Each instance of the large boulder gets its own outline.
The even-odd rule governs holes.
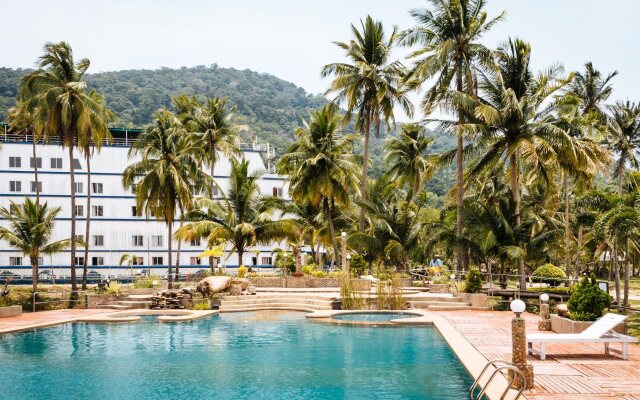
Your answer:
[[[211,276],[203,279],[198,283],[197,287],[197,291],[205,296],[209,296],[214,293],[222,291],[228,287],[230,283],[231,279],[225,276]]]

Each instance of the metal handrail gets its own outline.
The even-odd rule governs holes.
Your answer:
[[[510,362],[498,359],[494,359],[489,361],[485,366],[470,388],[469,392],[470,396],[470,400],[474,400],[474,390],[479,387],[481,379],[490,366],[496,368],[482,388],[475,400],[480,400],[485,393],[489,385],[497,374],[503,370],[508,370],[513,372],[514,374],[513,378],[508,383],[508,384],[500,398],[502,400],[504,400],[510,389],[515,379],[515,373],[522,379],[522,384],[514,400],[517,400],[523,393],[525,386],[525,377],[523,372],[512,363]]]
[[[78,303],[82,302],[88,308],[88,301],[89,291],[75,290],[77,291],[68,291],[64,289],[60,291],[34,292],[33,291],[32,298],[32,311],[36,313],[36,304],[60,303],[61,302],[73,302]],[[46,301],[36,302],[36,296],[39,294],[51,294],[54,293],[62,293],[61,299],[57,300],[50,300]],[[71,294],[76,293],[78,294],[78,298],[75,301],[70,298],[66,298],[67,293]]]

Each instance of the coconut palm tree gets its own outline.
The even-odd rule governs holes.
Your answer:
[[[622,195],[626,174],[627,166],[631,166],[635,170],[639,169],[640,163],[636,152],[640,147],[640,105],[627,101],[626,102],[618,101],[615,105],[608,107],[611,115],[609,119],[608,130],[609,137],[607,139],[610,150],[615,154],[616,158],[613,169],[613,175],[617,181],[617,186],[618,194]]]
[[[367,197],[367,187],[369,156],[369,145],[371,126],[375,126],[376,135],[379,135],[382,122],[388,126],[395,125],[394,108],[398,104],[410,118],[413,114],[413,106],[403,90],[401,83],[405,76],[405,67],[398,61],[390,61],[391,51],[398,38],[398,29],[394,27],[390,36],[386,37],[382,23],[368,16],[361,23],[361,30],[351,24],[353,38],[348,42],[334,42],[347,53],[345,54],[351,63],[334,63],[323,66],[321,73],[322,77],[335,76],[326,94],[336,93],[335,103],[345,103],[346,111],[343,121],[348,122],[355,113],[355,127],[363,134],[364,140],[361,187],[360,194],[364,201]],[[363,232],[365,219],[365,209],[360,209],[359,230]]]
[[[85,238],[90,239],[91,205],[91,201],[93,189],[91,179],[91,158],[94,151],[100,151],[104,142],[111,142],[112,138],[111,133],[107,130],[100,129],[91,131],[89,136],[84,136],[80,138],[78,145],[85,156],[87,167],[87,194],[86,203]],[[104,99],[93,89],[88,95],[98,104],[103,104],[102,111],[106,114],[101,117],[108,123],[115,120],[115,114],[104,106]],[[89,242],[85,247],[83,261],[82,290],[86,290],[87,286],[88,263],[89,257]]]
[[[177,231],[176,237],[185,240],[204,238],[210,243],[215,243],[219,240],[228,241],[233,247],[239,258],[239,266],[243,264],[244,253],[251,247],[259,243],[264,244],[286,239],[295,240],[299,237],[299,226],[292,218],[275,218],[275,213],[285,207],[285,201],[279,197],[261,195],[258,183],[262,173],[249,174],[249,161],[241,161],[231,160],[231,171],[229,181],[229,189],[224,200],[221,201],[204,197],[196,199],[194,209],[185,216],[189,222]]]
[[[435,83],[424,95],[422,105],[425,115],[429,114],[442,96],[453,87],[459,92],[463,92],[473,96],[476,91],[476,70],[479,64],[490,64],[491,52],[479,42],[483,35],[504,18],[504,12],[492,19],[488,19],[484,0],[428,0],[430,7],[410,10],[410,14],[419,24],[401,33],[401,43],[408,46],[418,45],[422,47],[413,52],[409,57],[416,60],[406,79],[412,87],[417,87],[435,78]],[[457,186],[456,203],[459,210],[456,222],[456,231],[458,235],[462,234],[463,225],[461,209],[463,205],[464,192],[463,171],[463,134],[461,126],[464,121],[463,110],[453,109],[457,114],[457,150],[456,155],[457,177]],[[456,255],[457,270],[462,270],[462,252],[457,250]]]
[[[141,160],[129,165],[123,173],[123,187],[134,188],[137,209],[148,217],[152,216],[166,223],[168,235],[168,282],[171,289],[173,280],[172,271],[172,246],[173,226],[177,211],[183,214],[193,207],[193,189],[209,192],[213,180],[200,169],[198,153],[199,149],[198,144],[187,135],[174,115],[166,110],[159,110],[155,116],[155,123],[143,133],[130,149],[129,155],[139,155]]]
[[[35,203],[27,197],[22,204],[11,203],[10,209],[4,208],[0,209],[0,216],[8,222],[9,227],[0,227],[0,239],[7,241],[10,246],[22,252],[25,256],[29,257],[32,268],[32,291],[37,292],[39,261],[40,254],[54,254],[69,248],[74,240],[67,239],[51,242],[56,218],[62,208],[49,208],[46,202],[42,205]],[[83,241],[75,240],[77,244],[84,245]]]
[[[401,133],[397,136],[393,136],[388,139],[385,144],[386,156],[386,163],[390,168],[388,173],[401,184],[408,186],[410,198],[420,191],[425,180],[433,171],[433,159],[435,155],[429,154],[428,151],[433,141],[433,137],[425,136],[424,129],[420,124],[403,124]]]
[[[326,105],[318,111],[311,111],[309,121],[304,121],[304,126],[296,130],[296,140],[286,151],[277,164],[278,171],[288,176],[289,188],[292,198],[296,202],[308,202],[311,206],[321,209],[328,224],[331,241],[333,248],[333,256],[334,262],[339,253],[335,230],[334,217],[337,207],[349,207],[351,200],[351,188],[356,187],[360,177],[359,158],[353,154],[353,145],[358,136],[347,134],[342,134],[340,120],[335,107],[331,105]]]
[[[606,120],[606,114],[602,104],[607,101],[613,90],[611,83],[612,79],[617,75],[617,71],[612,72],[603,78],[602,73],[593,66],[592,62],[586,62],[584,72],[576,72],[575,76],[569,87],[569,93],[580,100],[580,111],[582,115],[593,113],[603,122]]]
[[[21,133],[25,135],[25,137],[31,136],[32,146],[32,156],[34,161],[33,165],[34,171],[34,178],[36,193],[36,204],[39,204],[40,196],[40,191],[38,173],[36,145],[37,141],[35,125],[36,121],[36,109],[33,108],[33,105],[26,101],[19,100],[15,106],[8,110],[8,122],[12,131]]]
[[[66,42],[46,43],[37,70],[25,76],[20,83],[20,99],[29,102],[30,106],[37,110],[36,115],[38,134],[44,140],[55,135],[62,147],[68,149],[70,169],[71,219],[71,237],[76,238],[76,217],[74,211],[76,207],[74,150],[80,140],[91,136],[93,132],[106,132],[108,129],[104,104],[96,101],[96,97],[87,92],[86,83],[83,78],[91,63],[87,58],[76,62],[70,45]],[[70,251],[72,296],[77,295],[76,266],[76,242],[72,240]]]
[[[236,109],[235,105],[228,107],[226,98],[222,99],[218,97],[211,98],[207,97],[201,102],[195,97],[189,97],[185,95],[173,97],[174,106],[177,110],[177,116],[187,132],[196,134],[201,143],[206,162],[210,167],[210,175],[213,179],[215,166],[218,159],[218,152],[228,157],[240,155],[238,144],[238,126],[234,125],[233,121]]]
[[[287,216],[295,221],[299,228],[299,235],[295,242],[291,243],[295,253],[296,265],[296,273],[300,273],[299,268],[301,267],[299,258],[301,257],[300,250],[304,243],[308,241],[311,251],[311,256],[317,265],[321,265],[320,253],[319,249],[320,245],[320,232],[324,223],[321,211],[306,200],[301,202],[290,202],[283,207],[283,216]]]

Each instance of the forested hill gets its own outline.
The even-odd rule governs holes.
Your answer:
[[[248,125],[253,133],[258,134],[260,140],[270,142],[281,150],[293,137],[293,131],[300,123],[302,117],[306,117],[309,109],[316,108],[327,102],[322,96],[309,94],[303,89],[272,75],[252,71],[219,67],[215,64],[209,67],[201,66],[190,68],[185,67],[178,69],[163,68],[155,70],[127,70],[90,74],[86,78],[89,87],[104,95],[107,105],[116,112],[118,119],[115,125],[129,127],[140,127],[149,123],[154,113],[159,107],[171,107],[171,97],[177,94],[212,95],[229,98],[229,103],[237,105],[239,114],[243,117],[242,123]],[[19,79],[29,70],[0,68],[0,120],[4,120],[8,109],[14,104]]]

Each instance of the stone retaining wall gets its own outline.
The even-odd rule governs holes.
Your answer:
[[[290,276],[286,277],[249,277],[249,282],[256,287],[270,287],[293,288],[340,288],[340,280],[337,278],[315,278],[306,276],[302,277],[295,277]],[[371,282],[363,279],[353,279],[352,282],[355,290],[362,291],[368,291],[371,287]]]
[[[430,293],[449,293],[450,289],[450,285],[448,284],[429,284],[425,285],[429,290]]]
[[[0,318],[4,318],[9,317],[18,316],[22,314],[22,306],[20,305],[14,305],[12,306],[0,307]]]

